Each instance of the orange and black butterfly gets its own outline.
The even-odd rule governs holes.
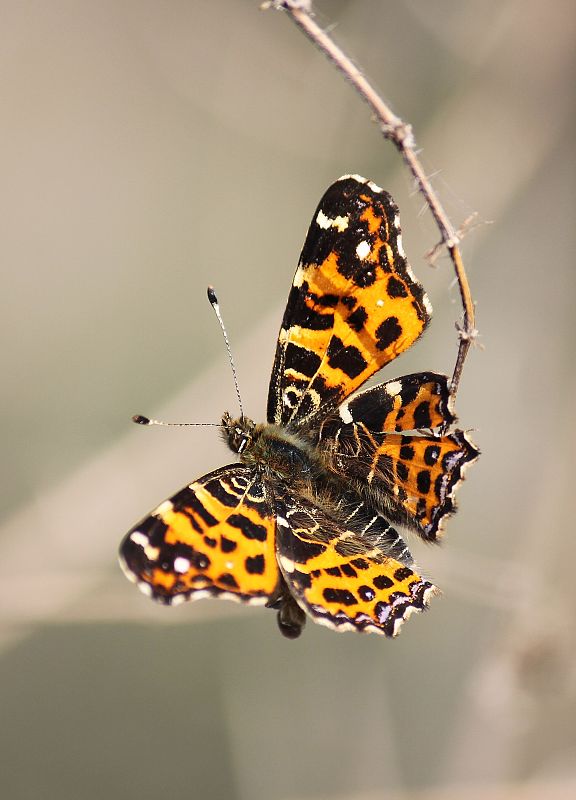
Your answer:
[[[411,554],[392,524],[407,526],[429,541],[436,541],[444,519],[454,511],[454,495],[466,467],[479,453],[462,430],[447,431],[454,422],[447,376],[429,372],[413,374],[382,383],[350,397],[367,379],[414,343],[430,322],[431,304],[411,271],[402,248],[398,209],[389,194],[360,176],[343,176],[328,189],[315,212],[296,271],[280,331],[269,391],[266,424],[224,414],[220,425],[225,440],[240,459],[193,482],[161,504],[128,533],[121,546],[121,561],[127,575],[151,598],[166,604],[208,597],[220,597],[277,609],[280,631],[292,639],[300,634],[307,616],[334,629],[373,632],[394,636],[411,612],[423,610],[437,589],[416,572]]]

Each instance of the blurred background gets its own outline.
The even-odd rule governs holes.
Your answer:
[[[115,560],[119,539],[149,509],[190,481],[232,459],[213,428],[142,429],[129,423],[135,412],[168,419],[216,422],[237,404],[225,349],[204,289],[216,286],[235,355],[246,411],[262,421],[278,326],[307,226],[323,190],[342,173],[362,173],[391,191],[401,208],[405,249],[434,306],[435,319],[424,340],[385,371],[386,379],[421,369],[452,372],[460,298],[446,257],[430,268],[424,256],[439,236],[393,146],[381,139],[365,105],[282,13],[264,12],[252,1],[52,0],[46,3],[0,3],[2,122],[0,126],[2,314],[2,512],[0,534],[0,769],[4,798],[197,798],[241,800],[361,800],[427,798],[560,798],[576,796],[576,540],[573,516],[575,350],[574,4],[568,0],[434,0],[318,2],[318,22],[329,30],[401,116],[413,124],[424,163],[456,228],[474,211],[479,216],[462,246],[482,334],[466,365],[457,404],[462,427],[470,428],[484,455],[470,471],[442,549],[410,540],[421,567],[445,592],[426,614],[411,619],[397,640],[332,632],[310,623],[298,642],[280,638],[273,612],[209,600],[174,608],[156,607],[123,578]]]

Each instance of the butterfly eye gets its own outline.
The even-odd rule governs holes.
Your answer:
[[[253,438],[253,433],[254,423],[246,418],[232,421],[227,425],[223,425],[225,437],[231,450],[237,453],[242,454],[250,445]]]

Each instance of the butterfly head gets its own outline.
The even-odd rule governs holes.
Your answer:
[[[235,419],[226,411],[222,418],[222,434],[230,449],[240,455],[247,449],[249,449],[253,439],[255,424],[251,419],[243,416]]]

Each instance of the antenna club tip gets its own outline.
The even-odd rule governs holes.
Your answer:
[[[217,297],[213,286],[208,286],[207,290],[207,294],[209,302],[214,306],[218,303]]]
[[[141,415],[135,415],[132,417],[132,421],[137,424],[144,425],[150,425],[151,423],[150,419],[148,417]]]

